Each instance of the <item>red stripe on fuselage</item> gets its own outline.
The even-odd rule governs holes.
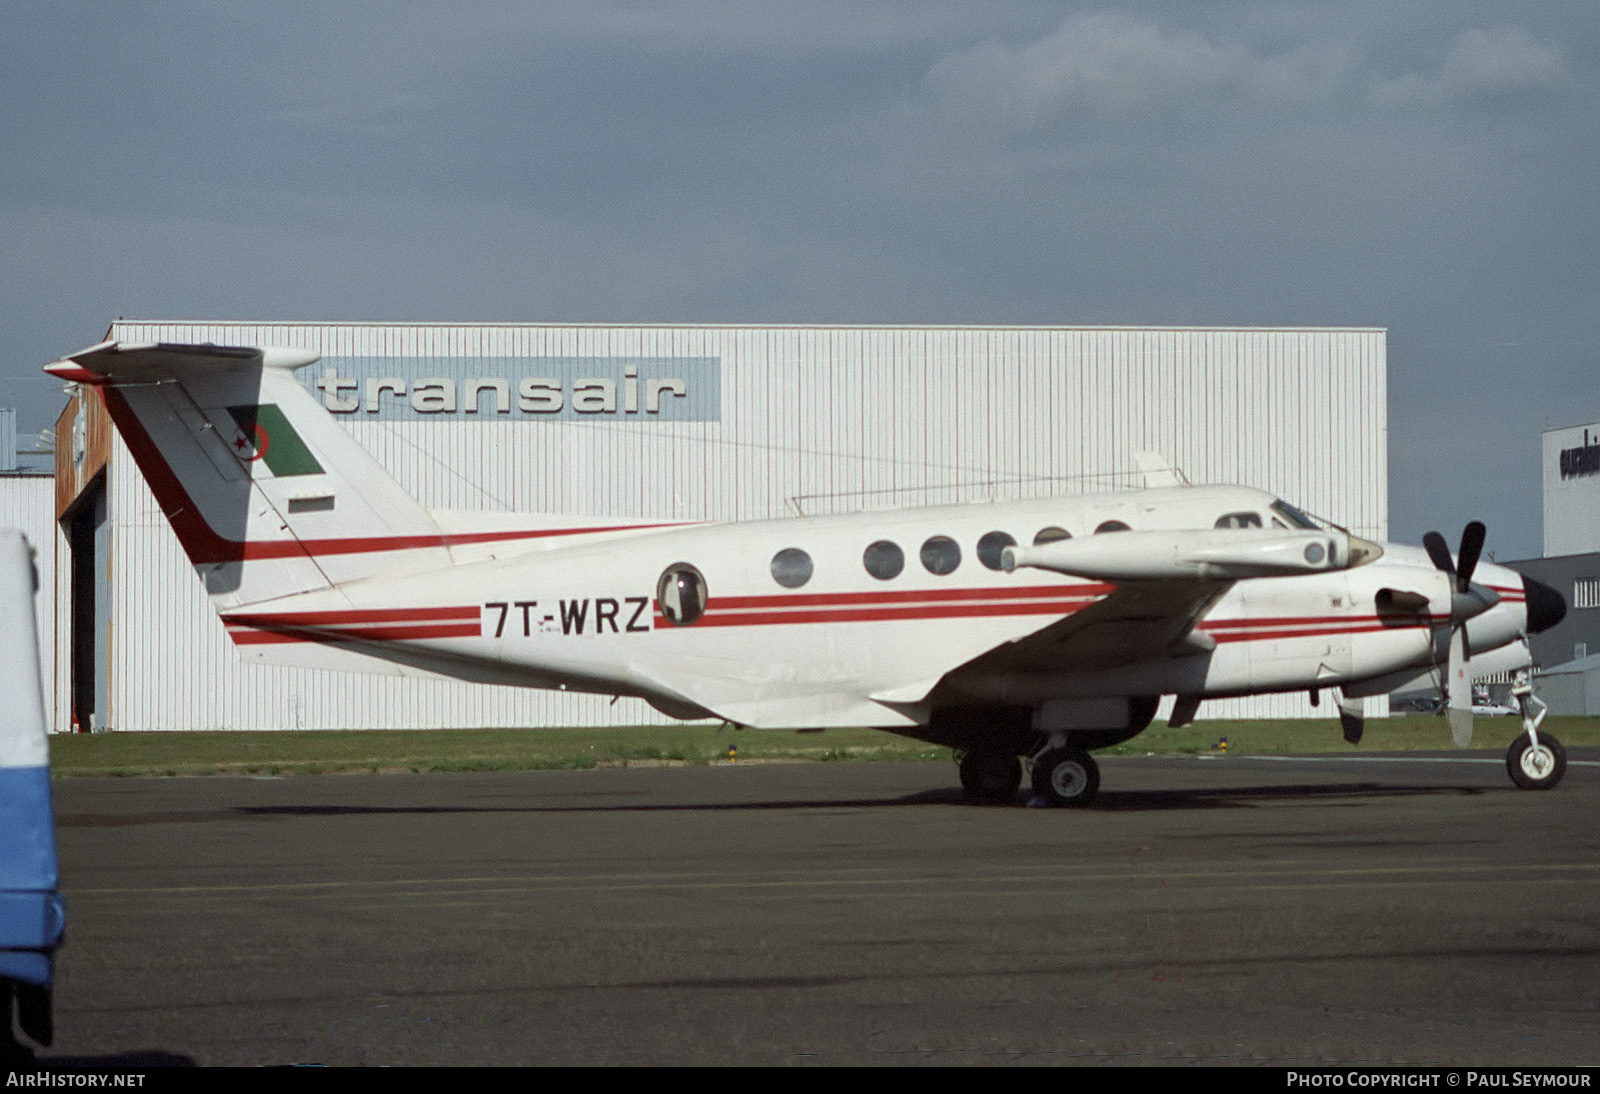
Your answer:
[[[1405,629],[1425,629],[1429,624],[1418,623],[1400,625],[1374,624],[1281,629],[1269,629],[1261,628],[1233,633],[1207,631],[1217,643],[1241,642],[1280,639],[1384,632]]]
[[[762,626],[796,624],[865,622],[900,620],[1040,615],[1070,615],[1091,603],[1092,597],[1034,603],[1018,602],[999,604],[968,604],[954,603],[925,605],[840,608],[807,611],[803,610],[741,611],[720,614],[709,609],[692,627]],[[673,626],[657,611],[656,626],[664,628]]]
[[[1253,628],[1277,628],[1299,626],[1380,624],[1386,626],[1414,626],[1447,623],[1449,616],[1355,615],[1345,616],[1270,617],[1247,619],[1204,620],[1199,624],[1199,628],[1208,632],[1230,629]]]
[[[1427,628],[1449,622],[1447,616],[1416,617],[1363,615],[1348,616],[1273,617],[1253,619],[1206,620],[1198,628],[1220,643],[1380,632],[1397,630]]]
[[[482,609],[474,605],[465,607],[449,607],[337,610],[312,611],[281,613],[231,613],[221,616],[226,624],[255,627],[270,626],[328,626],[355,623],[414,622],[430,620],[478,620]]]
[[[963,588],[713,597],[701,617],[691,627],[715,627],[888,621],[897,620],[1051,614],[1068,615],[1087,606],[1115,587],[1101,582],[992,588]],[[673,628],[654,603],[655,623],[658,628]]]
[[[237,645],[271,644],[301,642],[337,643],[341,641],[392,641],[462,637],[474,638],[480,636],[481,629],[477,621],[472,623],[399,625],[380,627],[345,627],[328,630],[315,630],[299,628],[288,628],[281,630],[230,630],[229,635]]]
[[[993,600],[1026,600],[1050,598],[1071,598],[1098,597],[1113,591],[1115,586],[1102,583],[1065,583],[1052,585],[1009,586],[1005,587],[904,590],[876,590],[861,592],[740,596],[721,596],[713,598],[707,603],[707,612],[752,609],[793,609],[811,607],[885,606],[898,604]]]

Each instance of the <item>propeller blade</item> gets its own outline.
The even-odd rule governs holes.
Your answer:
[[[1424,547],[1437,569],[1454,578],[1456,571],[1445,540],[1438,532],[1430,531],[1424,535],[1423,540]]]
[[[1438,533],[1430,531],[1423,538],[1423,544],[1433,564],[1450,579],[1453,587],[1448,654],[1448,673],[1445,683],[1448,718],[1455,747],[1470,746],[1473,731],[1472,690],[1468,664],[1468,639],[1465,621],[1498,602],[1498,597],[1489,590],[1471,591],[1471,579],[1480,559],[1486,536],[1486,528],[1482,522],[1472,521],[1464,529],[1457,558],[1453,561],[1444,538]],[[1380,590],[1378,597],[1380,612],[1386,607],[1393,607],[1402,600],[1399,591]]]
[[[1449,648],[1447,713],[1455,747],[1464,748],[1470,746],[1473,730],[1472,691],[1467,662],[1467,638],[1465,625],[1458,625],[1452,629]]]
[[[1480,557],[1486,536],[1485,524],[1474,520],[1466,526],[1463,532],[1457,564],[1456,590],[1465,593],[1469,588],[1472,576]]]

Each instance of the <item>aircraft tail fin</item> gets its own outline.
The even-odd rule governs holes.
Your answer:
[[[110,341],[83,350],[46,367],[51,375],[97,387],[110,415],[219,610],[235,608],[370,577],[398,575],[448,565],[451,557],[434,517],[402,489],[352,436],[336,423],[293,375],[319,358],[304,350]]]
[[[6,716],[0,720],[0,1020],[0,1057],[8,1061],[24,1052],[12,1038],[13,1006],[23,1031],[42,1046],[52,1041],[51,998],[54,952],[63,938],[64,913],[59,891],[48,757],[47,731],[34,608],[37,580],[29,545],[20,532],[0,529],[0,611],[8,625],[0,629],[0,696],[6,704]]]

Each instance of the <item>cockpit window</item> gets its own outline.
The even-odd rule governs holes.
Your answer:
[[[1273,503],[1271,507],[1274,513],[1278,514],[1288,527],[1303,529],[1319,529],[1320,525],[1305,514],[1282,500],[1278,500]]]
[[[1263,524],[1260,515],[1254,512],[1237,512],[1224,515],[1217,520],[1214,527],[1218,529],[1228,529],[1261,528]]]

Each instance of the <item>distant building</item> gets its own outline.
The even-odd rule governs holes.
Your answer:
[[[1544,530],[1543,554],[1545,558],[1600,552],[1600,423],[1544,431],[1542,439],[1542,475]]]
[[[15,409],[0,408],[0,528],[20,529],[25,535],[34,551],[35,566],[40,580],[40,607],[38,612],[40,659],[48,695],[54,680],[54,621],[49,610],[54,588],[58,532],[54,519],[53,500],[54,491],[53,474],[49,469],[31,469],[19,464]]]
[[[1600,423],[1547,430],[1542,435],[1541,475],[1544,521],[1544,557],[1507,563],[1511,567],[1556,589],[1567,600],[1568,612],[1561,624],[1529,639],[1538,673],[1541,696],[1557,714],[1600,714]]]

